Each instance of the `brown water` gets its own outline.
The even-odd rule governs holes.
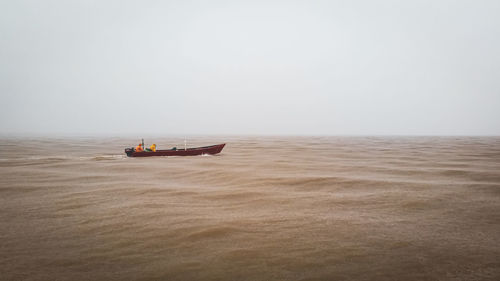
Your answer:
[[[135,144],[138,140],[116,139],[2,139],[0,149],[0,279],[5,280],[500,280],[500,138],[482,138],[378,137],[368,138],[330,137],[263,138],[257,137],[198,137],[189,140],[191,146],[228,142],[219,156],[126,158],[122,149]],[[156,138],[159,148],[184,145],[182,139]]]

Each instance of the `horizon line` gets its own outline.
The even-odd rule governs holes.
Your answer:
[[[185,134],[174,133],[170,134],[154,134],[148,133],[138,134],[118,133],[120,134],[86,133],[69,133],[65,134],[61,133],[49,133],[45,134],[35,133],[0,133],[0,138],[68,138],[150,138],[166,137],[173,138],[182,138],[193,137],[197,138],[202,137],[500,137],[500,134],[289,134],[285,133],[281,134],[257,134],[253,133],[243,134],[197,134],[193,133]]]

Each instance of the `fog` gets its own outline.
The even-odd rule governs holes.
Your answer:
[[[0,134],[71,135],[217,134],[292,135],[500,135],[500,1],[56,1],[12,1],[0,0],[0,92],[2,103],[0,114]]]

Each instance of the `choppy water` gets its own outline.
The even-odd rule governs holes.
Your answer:
[[[191,147],[228,142],[219,156],[126,158],[123,149],[136,144],[137,140],[117,139],[3,139],[0,145],[0,279],[5,280],[500,280],[500,138],[368,137],[364,138],[330,137],[263,138],[257,137],[200,137],[189,140]],[[159,148],[184,145],[181,139],[156,138]]]

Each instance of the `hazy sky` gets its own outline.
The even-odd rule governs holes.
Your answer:
[[[395,135],[500,135],[500,1],[370,1],[102,1],[38,1],[0,0],[0,134],[163,134],[194,134]]]

